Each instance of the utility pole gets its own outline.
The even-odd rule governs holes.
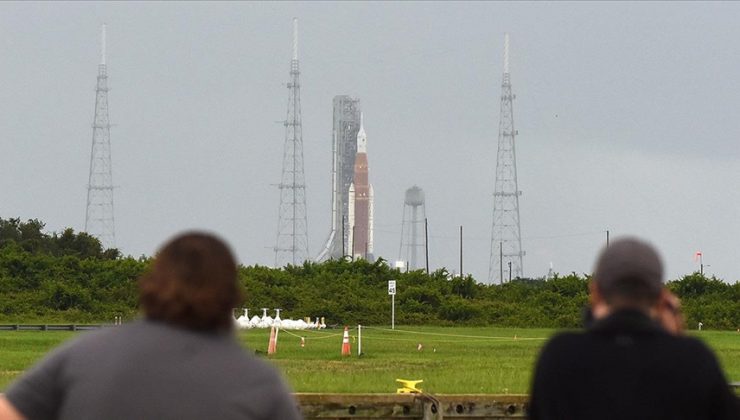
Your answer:
[[[429,257],[428,236],[428,220],[425,216],[425,253],[426,271],[427,276],[429,273]]]
[[[500,253],[499,260],[500,271],[499,284],[503,284],[503,280],[504,276],[503,271],[503,242],[499,242]]]
[[[351,230],[352,230],[352,239],[349,245],[351,260],[354,261],[354,256],[355,258],[354,252],[355,238],[356,238],[355,234],[356,230],[354,225],[353,225]]]
[[[343,260],[345,256],[346,258],[346,247],[344,239],[342,239],[342,258]],[[346,238],[346,231],[345,233],[346,225],[346,219],[345,222],[342,223],[342,238]]]
[[[460,243],[460,277],[462,278],[464,277],[463,270],[463,226],[461,225],[459,229]]]
[[[694,255],[694,262],[698,261],[700,264],[700,274],[703,278],[704,274],[703,253],[702,251],[697,251]]]

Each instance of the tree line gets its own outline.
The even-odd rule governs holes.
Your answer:
[[[444,268],[428,274],[422,270],[403,272],[391,267],[382,259],[375,262],[344,259],[274,268],[257,265],[239,267],[239,279],[244,288],[246,299],[244,306],[250,308],[250,314],[261,314],[260,308],[283,308],[283,318],[325,317],[327,324],[354,324],[381,325],[390,323],[391,300],[387,293],[388,280],[397,280],[396,323],[401,324],[466,325],[575,328],[582,325],[583,312],[588,302],[588,275],[570,274],[537,279],[517,279],[501,285],[483,285],[470,276],[453,276]],[[104,249],[97,239],[85,233],[66,229],[61,234],[44,232],[44,224],[38,220],[0,219],[0,323],[54,323],[111,322],[117,315],[129,320],[137,316],[137,279],[149,266],[151,258],[124,256],[116,249]],[[694,328],[700,322],[710,329],[740,329],[740,283],[728,284],[719,279],[693,273],[667,283],[668,287],[681,298],[688,326]]]

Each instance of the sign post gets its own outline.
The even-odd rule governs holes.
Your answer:
[[[395,329],[395,303],[396,285],[396,281],[394,280],[389,280],[388,283],[388,294],[391,295],[392,304],[391,321],[391,325],[392,329]]]

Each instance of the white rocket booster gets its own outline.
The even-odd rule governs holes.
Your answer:
[[[352,182],[349,187],[348,194],[348,226],[350,230],[348,234],[348,241],[347,246],[349,250],[349,255],[354,257],[354,253],[355,213],[355,193],[354,182]]]
[[[368,254],[372,256],[373,254],[374,223],[373,219],[374,213],[374,190],[372,184],[369,184],[369,195],[368,226]]]

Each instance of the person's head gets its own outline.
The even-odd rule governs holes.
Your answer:
[[[610,310],[626,308],[636,309],[648,312],[659,302],[663,288],[663,266],[660,257],[654,247],[647,243],[635,238],[625,237],[612,242],[608,247],[603,250],[597,260],[591,284],[591,299],[594,306],[599,305]]]
[[[177,236],[160,249],[149,271],[139,279],[140,304],[146,318],[197,330],[224,330],[232,328],[233,322],[232,309],[240,304],[243,298],[237,282],[237,271],[236,262],[229,248],[223,241],[211,234],[196,232],[189,232]]]

